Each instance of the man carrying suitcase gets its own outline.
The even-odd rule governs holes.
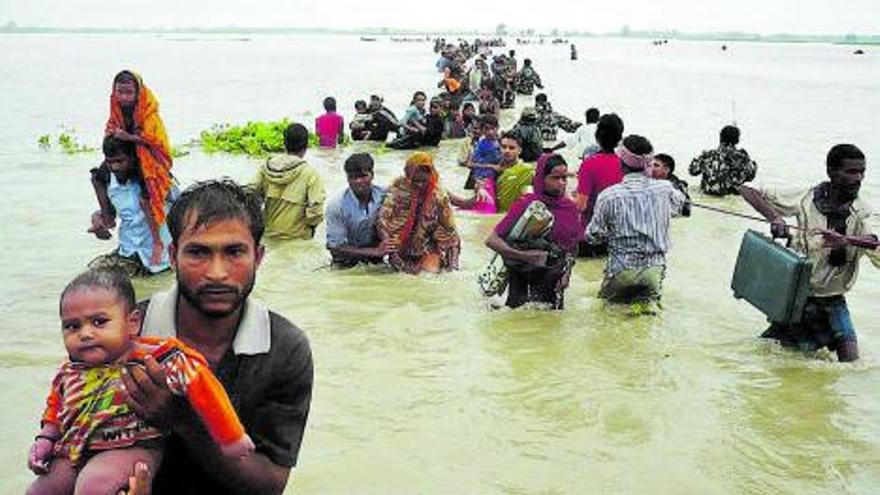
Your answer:
[[[859,356],[856,332],[849,314],[844,295],[853,285],[857,276],[860,256],[867,255],[875,266],[880,267],[880,255],[875,218],[868,207],[858,196],[865,171],[865,156],[855,145],[840,144],[831,148],[827,156],[827,173],[830,180],[808,188],[795,191],[782,191],[741,186],[739,192],[747,202],[771,222],[771,232],[774,237],[783,237],[788,235],[784,217],[795,217],[799,229],[793,234],[791,247],[806,256],[813,264],[809,295],[800,323],[785,325],[774,323],[760,336],[776,339],[786,346],[812,351],[827,347],[836,353],[840,362],[856,361]]]

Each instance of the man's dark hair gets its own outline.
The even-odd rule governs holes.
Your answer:
[[[732,125],[729,125],[722,128],[720,132],[720,143],[724,145],[736,146],[739,142],[740,136],[740,131],[737,127]]]
[[[286,151],[292,153],[298,153],[306,149],[308,146],[309,133],[306,127],[298,123],[292,123],[284,130],[284,142]]]
[[[527,58],[525,60],[524,58],[523,65],[526,66],[531,66],[532,62],[531,59]]]
[[[538,93],[535,97],[535,102],[538,103],[543,103],[547,101],[548,99],[546,94],[544,93]]]
[[[344,161],[344,170],[347,176],[360,176],[373,173],[374,165],[374,161],[372,157],[369,153],[354,153]]]
[[[323,101],[323,106],[326,112],[335,112],[337,108],[337,104],[335,98],[331,97],[326,97]]]
[[[475,110],[473,103],[469,102],[465,102],[462,107],[462,111],[463,111],[469,108],[473,110]]]
[[[479,120],[482,128],[483,127],[489,126],[498,128],[498,119],[493,115],[486,114],[481,116]]]
[[[134,143],[130,141],[125,141],[118,139],[111,135],[106,135],[102,144],[102,150],[105,157],[110,157],[120,155],[118,154],[123,154],[131,158],[136,159],[136,149]]]
[[[354,105],[356,110],[359,109],[364,109],[367,107],[367,103],[363,100],[357,100]]]
[[[653,147],[649,140],[643,136],[632,134],[623,139],[623,146],[631,152],[637,155],[644,155],[653,152]]]
[[[127,313],[135,309],[136,302],[134,289],[129,278],[122,270],[111,268],[91,268],[76,276],[63,290],[60,296],[59,305],[59,312],[60,314],[61,305],[66,295],[76,290],[84,288],[101,288],[115,293],[122,302]]]
[[[826,168],[828,172],[839,169],[843,165],[843,161],[849,159],[864,159],[865,155],[859,148],[852,144],[837,144],[830,149],[827,155],[826,162]]]
[[[673,157],[667,154],[663,153],[659,153],[655,155],[654,154],[654,158],[662,163],[668,169],[670,174],[674,173],[675,167],[675,161]]]
[[[234,219],[240,219],[248,225],[255,244],[259,244],[265,228],[262,210],[262,199],[253,189],[241,186],[226,176],[218,180],[209,180],[195,183],[186,189],[170,209],[167,220],[172,242],[177,246],[180,236],[187,228],[194,229],[215,221]],[[190,219],[191,213],[195,218]]]
[[[522,148],[522,139],[519,133],[514,132],[510,131],[505,131],[501,136],[501,140],[508,139],[513,140],[517,143],[520,148]]]
[[[597,108],[591,107],[586,112],[586,122],[589,124],[598,122],[600,117],[600,113]]]
[[[595,133],[596,139],[602,150],[608,152],[612,152],[617,146],[622,138],[624,130],[624,124],[621,118],[613,113],[603,115],[599,118]]]

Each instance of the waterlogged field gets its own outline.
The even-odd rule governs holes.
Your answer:
[[[482,242],[497,219],[461,214],[456,218],[463,240],[462,271],[418,279],[370,268],[331,272],[320,228],[316,240],[269,244],[254,295],[307,331],[314,351],[316,376],[312,409],[298,467],[294,470],[288,493],[317,494],[496,494],[665,493],[771,494],[876,493],[880,482],[880,314],[880,273],[867,264],[848,300],[861,340],[863,359],[853,366],[834,363],[827,354],[803,357],[754,338],[766,325],[758,311],[732,298],[729,283],[742,232],[762,225],[696,209],[692,218],[674,222],[662,314],[638,317],[606,307],[594,298],[602,278],[602,261],[578,262],[563,312],[492,310],[476,289],[475,276],[490,254]],[[0,199],[5,216],[0,237],[0,401],[1,405],[0,493],[22,493],[32,477],[25,465],[51,375],[64,356],[57,316],[58,292],[89,260],[113,247],[84,234],[95,203],[86,172],[101,159],[96,151],[65,154],[56,141],[61,132],[74,136],[74,144],[99,148],[112,76],[123,67],[138,70],[157,95],[172,144],[188,153],[174,162],[180,185],[223,174],[247,182],[263,159],[185,146],[215,124],[296,120],[311,126],[325,96],[334,95],[348,121],[355,101],[378,92],[399,116],[417,88],[431,93],[439,80],[430,43],[359,42],[358,37],[158,35],[0,35],[0,109]],[[849,48],[829,45],[730,44],[724,53],[717,44],[596,39],[577,41],[580,59],[571,63],[567,45],[515,46],[519,58],[532,57],[556,109],[577,119],[589,105],[622,115],[627,131],[648,136],[657,149],[676,156],[682,177],[692,155],[716,143],[719,128],[734,119],[743,129],[742,143],[759,162],[759,178],[767,184],[804,186],[823,178],[825,151],[837,142],[856,142],[869,156],[864,195],[878,198],[880,176],[875,165],[880,149],[875,121],[880,104],[880,60],[872,53],[854,58]],[[377,183],[386,184],[401,173],[406,154],[358,142],[338,150],[311,150],[306,158],[322,171],[331,197],[346,187],[341,163],[353,151],[374,151]],[[435,154],[444,186],[459,191],[466,175],[454,165],[458,143],[443,142]],[[136,283],[141,298],[168,285],[174,276],[165,275]],[[695,193],[695,201],[748,213],[740,198],[710,199]],[[518,110],[502,115],[502,128],[511,126]],[[43,135],[51,135],[48,151],[38,145]]]

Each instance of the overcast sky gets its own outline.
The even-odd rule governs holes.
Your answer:
[[[465,28],[492,29],[501,22],[515,29],[532,28],[539,30],[573,29],[599,33],[617,31],[626,23],[632,29],[675,29],[687,31],[709,31],[736,30],[763,33],[880,34],[880,0],[729,0],[722,2],[707,0],[614,0],[602,2],[591,0],[438,0],[431,2],[424,0],[241,0],[235,1],[201,0],[0,0],[0,24],[15,21],[19,26],[172,28],[177,27],[329,27],[333,28],[398,27],[422,29]]]

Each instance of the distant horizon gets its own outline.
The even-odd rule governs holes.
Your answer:
[[[93,26],[19,25],[13,19],[0,26],[0,33],[29,32],[103,32],[108,33],[141,32],[171,33],[180,32],[221,33],[314,33],[390,35],[470,35],[490,37],[606,37],[677,37],[695,39],[770,40],[777,39],[810,40],[868,41],[880,43],[880,33],[793,33],[785,32],[763,33],[745,30],[722,30],[694,31],[668,28],[630,29],[626,26],[610,31],[597,31],[562,29],[540,29],[508,27],[501,24],[495,30],[472,28],[431,28],[423,29],[388,26],[371,27],[291,26],[256,26],[238,25],[216,26],[180,26],[176,27],[160,26],[123,27]],[[504,33],[499,32],[500,26],[504,26]]]
[[[247,29],[254,30],[293,29],[347,32],[374,31],[377,27],[396,32],[474,32],[492,34],[501,25],[514,34],[531,29],[537,32],[619,34],[623,32],[748,33],[754,36],[813,36],[880,35],[880,4],[875,0],[847,0],[843,3],[818,0],[743,0],[723,5],[697,0],[620,0],[610,3],[593,0],[544,0],[526,9],[505,0],[445,0],[436,8],[427,10],[420,4],[406,0],[387,0],[366,4],[359,0],[253,0],[245,4],[212,0],[127,0],[122,4],[105,0],[1,0],[0,5],[0,26],[13,22],[23,26],[46,27],[58,29],[189,30]]]

